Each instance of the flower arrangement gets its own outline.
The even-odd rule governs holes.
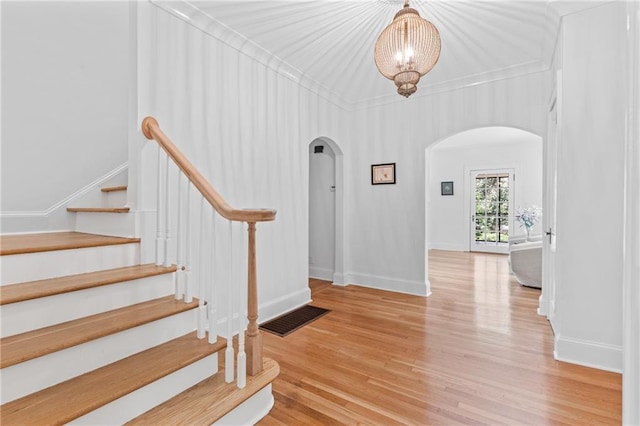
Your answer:
[[[515,218],[520,222],[521,226],[525,227],[527,232],[532,228],[541,217],[541,209],[535,205],[530,207],[524,208],[518,207]]]

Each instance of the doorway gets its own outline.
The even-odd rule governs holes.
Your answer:
[[[344,187],[343,156],[342,151],[334,141],[325,137],[320,137],[312,141],[309,146],[309,227],[309,277],[329,281],[337,285],[346,285],[344,270]]]
[[[470,238],[470,251],[507,254],[509,247],[509,235],[512,228],[513,196],[513,169],[505,169],[501,170],[471,170],[469,182],[470,205],[471,214]]]

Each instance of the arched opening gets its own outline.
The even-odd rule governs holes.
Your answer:
[[[309,277],[330,281],[338,285],[345,285],[344,268],[344,189],[343,156],[342,151],[334,141],[325,137],[320,137],[313,140],[309,146]]]
[[[496,126],[471,129],[444,138],[425,149],[425,234],[427,254],[426,259],[428,274],[428,250],[433,249],[465,252],[478,250],[478,246],[491,244],[495,247],[502,245],[508,251],[509,239],[526,233],[514,219],[515,212],[519,207],[544,206],[543,171],[543,145],[541,136],[517,128]],[[496,197],[496,204],[486,210],[495,216],[488,219],[483,208],[473,204],[477,197],[476,188],[482,186],[480,179],[494,179],[498,183],[501,175],[509,186],[509,193],[500,194],[499,183],[496,192],[503,198]],[[532,234],[543,234],[543,225],[540,221],[532,229]],[[482,240],[482,245],[473,243]]]
[[[525,232],[512,219],[499,228],[500,207],[490,206],[496,214],[489,227],[486,217],[473,218],[475,212],[473,206],[475,182],[472,173],[479,176],[478,181],[492,175],[510,174],[517,177],[510,188],[504,179],[505,190],[502,195],[506,198],[499,200],[504,206],[503,213],[513,219],[514,208],[543,205],[542,167],[542,138],[535,134],[511,127],[484,127],[466,131],[450,136],[427,148],[427,203],[429,222],[428,247],[447,250],[464,251],[482,250],[482,244],[474,248],[475,227],[487,228],[478,230],[478,241],[491,242],[500,242],[500,232],[513,236]],[[531,228],[534,233],[541,234],[541,222]]]

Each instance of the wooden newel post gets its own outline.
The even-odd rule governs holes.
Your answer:
[[[248,324],[246,335],[247,373],[252,376],[262,371],[263,367],[262,354],[262,337],[260,333],[257,321],[258,313],[257,280],[256,267],[255,222],[248,222],[248,314],[247,312]]]

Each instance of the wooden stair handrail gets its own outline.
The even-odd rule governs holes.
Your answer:
[[[161,130],[156,119],[148,115],[142,122],[142,131],[146,138],[150,140],[156,140],[164,150],[204,197],[219,214],[228,220],[252,223],[258,222],[273,221],[276,215],[276,210],[270,209],[237,209],[230,206],[173,143]]]
[[[262,352],[262,340],[257,322],[258,314],[258,304],[256,262],[256,245],[255,240],[256,222],[274,221],[277,211],[269,209],[236,209],[229,206],[226,202],[192,164],[160,129],[157,120],[149,116],[142,121],[142,133],[150,140],[155,139],[203,196],[220,215],[229,220],[247,222],[248,226],[248,241],[247,310],[248,323],[246,333],[246,372],[250,375],[255,376],[263,370]]]

